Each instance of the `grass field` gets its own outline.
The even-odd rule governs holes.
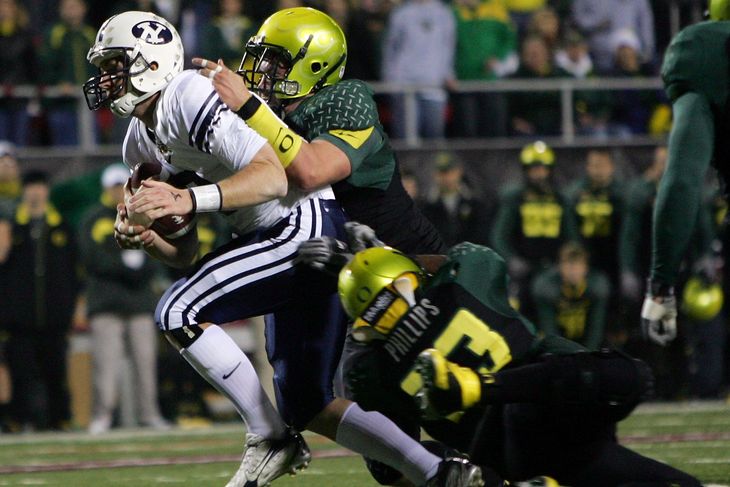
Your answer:
[[[132,486],[139,487],[159,485],[208,487],[224,485],[237,467],[242,447],[243,435],[241,425],[218,425],[210,428],[186,430],[180,429],[162,433],[134,430],[116,431],[100,438],[77,433],[0,436],[0,486]],[[668,405],[660,404],[643,406],[620,426],[621,441],[640,452],[683,469],[699,477],[705,485],[730,487],[730,405],[722,403],[689,403]],[[329,487],[372,487],[378,484],[370,479],[360,458],[319,436],[306,436],[316,458],[308,469],[295,477],[288,477],[275,482],[276,486]]]

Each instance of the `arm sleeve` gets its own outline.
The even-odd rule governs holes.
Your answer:
[[[651,279],[672,286],[676,281],[679,265],[693,231],[701,202],[704,177],[713,155],[714,129],[712,112],[706,98],[694,92],[688,92],[680,97],[674,104],[674,123],[669,139],[669,157],[666,171],[659,186],[653,218],[652,237],[652,256]]]

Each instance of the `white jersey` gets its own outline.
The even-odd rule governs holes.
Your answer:
[[[231,112],[217,95],[210,81],[191,70],[186,70],[177,76],[162,90],[154,112],[154,127],[149,128],[137,118],[132,118],[124,141],[123,156],[125,164],[132,169],[138,163],[157,159],[170,172],[192,171],[211,183],[216,183],[234,174],[246,166],[267,141],[237,116]],[[318,196],[327,199],[335,199],[330,188],[308,193],[291,187],[285,197],[238,209],[227,215],[228,221],[239,235],[264,227],[269,227],[290,214],[291,210],[309,198]]]

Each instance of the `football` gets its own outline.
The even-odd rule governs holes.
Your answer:
[[[143,215],[133,213],[128,211],[128,218],[131,223],[144,226],[149,227],[157,233],[167,238],[172,239],[178,238],[188,233],[195,225],[195,216],[192,212],[185,215],[169,215],[159,218],[152,222]],[[129,180],[129,189],[133,195],[142,188],[142,181],[151,178],[158,180],[167,181],[169,174],[158,161],[152,162],[143,162],[136,165]]]

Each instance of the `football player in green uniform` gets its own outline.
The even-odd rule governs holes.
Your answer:
[[[577,344],[555,335],[536,336],[534,325],[508,304],[506,263],[493,250],[465,242],[452,248],[437,266],[433,257],[428,261],[433,273],[429,277],[416,260],[388,247],[374,247],[357,253],[339,273],[339,294],[345,310],[354,321],[344,366],[350,392],[362,407],[376,409],[393,418],[415,435],[421,425],[433,438],[461,451],[468,452],[473,462],[494,470],[505,479],[522,480],[539,475],[548,475],[564,485],[600,487],[632,485],[638,487],[700,486],[696,479],[673,468],[640,455],[616,443],[616,422],[626,417],[651,389],[652,375],[645,363],[614,351],[589,352]],[[420,422],[416,395],[428,415]]]
[[[442,253],[447,249],[434,227],[417,209],[403,187],[397,160],[381,124],[371,88],[359,80],[342,80],[347,56],[346,38],[337,23],[323,12],[310,8],[299,7],[277,11],[263,23],[257,34],[248,41],[238,76],[219,63],[197,58],[192,62],[201,68],[200,73],[211,78],[220,98],[251,127],[269,140],[286,169],[289,180],[304,190],[331,184],[336,197],[350,218],[368,225],[385,241],[405,251],[422,254]]]
[[[681,260],[690,240],[701,204],[705,173],[712,162],[725,186],[730,180],[730,145],[723,139],[730,128],[730,68],[729,64],[730,54],[730,0],[711,0],[709,4],[710,21],[696,24],[683,29],[672,41],[666,53],[662,69],[662,75],[668,95],[672,101],[674,121],[669,140],[669,157],[666,171],[659,186],[653,220],[653,249],[648,291],[642,309],[642,328],[646,337],[664,346],[676,337],[676,302],[674,291]]]

